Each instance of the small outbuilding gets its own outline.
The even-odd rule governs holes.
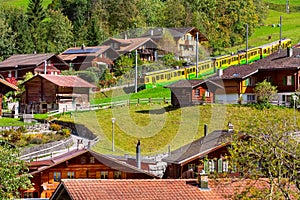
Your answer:
[[[41,74],[37,74],[37,75],[23,83],[25,87],[25,92],[22,96],[21,108],[21,112],[28,113],[44,113],[55,110],[59,110],[60,112],[74,110],[80,107],[85,107],[90,105],[90,96],[89,96],[91,88],[96,88],[96,86],[91,84],[84,80],[76,76],[68,76]]]
[[[207,80],[181,80],[176,82],[169,85],[165,86],[165,88],[169,88],[171,91],[171,104],[178,107],[204,103],[212,103],[215,101],[214,96],[214,94],[217,88],[222,88],[224,87],[214,82]]]

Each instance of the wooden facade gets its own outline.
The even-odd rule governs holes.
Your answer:
[[[171,103],[172,105],[177,107],[195,105],[193,104],[213,103],[214,101],[214,94],[217,89],[217,88],[221,88],[222,86],[216,83],[210,81],[204,80],[182,80],[166,86],[164,87],[169,88],[170,88],[171,92]]]
[[[44,113],[53,110],[62,110],[66,111],[75,109],[79,106],[89,106],[89,92],[91,88],[96,87],[91,84],[78,77],[72,76],[66,76],[44,75],[38,75],[25,82],[24,85],[26,90],[22,100],[23,109],[21,112],[31,113],[29,112],[40,113]]]
[[[24,75],[29,72],[33,74],[35,73],[35,69],[38,68],[44,68],[46,64],[46,66],[54,67],[58,70],[60,71],[69,69],[69,65],[58,57],[57,55],[53,54],[21,54],[17,55],[14,55],[10,57],[2,62],[0,62],[0,73],[4,78],[8,78],[23,79]]]
[[[99,68],[103,66],[100,65],[106,65],[106,67],[111,67],[111,66],[116,59],[120,56],[118,52],[111,47],[109,46],[104,45],[100,46],[86,47],[84,45],[81,47],[73,47],[68,49],[59,55],[59,57],[69,64],[73,69],[77,71],[80,70],[84,70],[90,67],[95,67]],[[101,60],[101,62],[98,61]]]
[[[233,176],[239,174],[234,170],[229,171],[229,164],[230,160],[225,157],[229,155],[228,148],[230,144],[229,138],[232,133],[227,130],[221,131],[215,131],[201,138],[174,151],[170,152],[169,156],[163,160],[168,163],[164,178],[196,178],[196,173],[201,173],[203,169],[207,174],[214,173],[229,173]]]
[[[152,179],[157,177],[143,170],[139,169],[135,167],[121,162],[117,160],[90,150],[83,149],[73,151],[66,154],[50,160],[52,162],[42,161],[32,162],[30,167],[32,176],[33,176],[31,180],[33,184],[33,188],[22,192],[22,197],[27,197],[50,198],[52,194],[60,183],[62,179]]]

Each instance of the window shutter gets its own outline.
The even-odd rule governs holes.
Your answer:
[[[283,85],[286,86],[286,75],[283,79]]]
[[[219,160],[218,158],[218,173],[222,173],[222,170],[223,162],[221,157]]]
[[[245,86],[249,86],[249,79],[248,77],[245,81]]]
[[[204,164],[204,169],[205,173],[209,174],[207,173],[209,173],[208,161],[205,161]]]
[[[295,85],[294,82],[294,76],[292,76],[292,84],[290,85]]]

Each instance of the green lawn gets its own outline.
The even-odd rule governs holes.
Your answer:
[[[161,98],[165,97],[166,98],[170,98],[171,94],[170,89],[165,88],[161,87],[155,87],[157,88],[146,89],[142,90],[137,93],[128,93],[130,90],[130,92],[134,92],[134,91],[127,89],[114,90],[103,93],[96,93],[92,96],[91,103],[92,104],[97,104],[111,102],[119,101],[124,100],[148,98]]]
[[[180,109],[171,109],[165,104],[154,104],[150,105],[129,106],[103,110],[79,113],[74,113],[73,118],[74,122],[84,125],[102,139],[92,148],[100,153],[111,154],[112,138],[112,117],[116,118],[114,129],[115,145],[115,154],[119,155],[128,154],[134,154],[137,141],[140,138],[143,155],[149,154],[153,155],[158,153],[167,152],[169,144],[172,150],[179,148],[179,147],[203,136],[203,130],[204,124],[208,124],[209,132],[226,128],[227,123],[230,121],[234,124],[234,130],[246,130],[247,125],[254,120],[249,118],[255,116],[259,126],[262,125],[267,121],[273,120],[277,123],[283,120],[288,120],[293,123],[293,109],[276,107],[271,109],[262,111],[252,107],[233,105],[217,105],[215,104],[203,106],[187,107]],[[60,118],[60,120],[67,121],[71,121],[70,116],[66,115]],[[300,119],[300,113],[296,111],[297,119]]]
[[[0,4],[12,5],[24,8],[27,8],[29,1],[30,0],[0,0]],[[52,0],[43,0],[43,4],[45,8],[46,7],[51,3],[52,3]]]
[[[266,2],[275,3],[273,4],[278,4],[283,5],[281,4],[285,5],[286,3],[286,1],[284,0],[263,0]],[[289,0],[288,3],[289,1],[289,5],[300,5],[300,0]]]
[[[8,118],[4,117],[2,118],[0,118],[0,126],[23,126],[24,124],[24,122],[19,119],[12,118]]]

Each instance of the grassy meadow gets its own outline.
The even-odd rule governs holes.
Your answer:
[[[148,104],[146,105],[135,105],[95,111],[76,113],[73,114],[72,118],[68,115],[61,116],[58,120],[67,121],[72,121],[79,124],[83,124],[93,132],[100,137],[100,141],[92,148],[98,152],[108,154],[112,154],[111,148],[112,144],[112,124],[111,120],[114,116],[116,120],[114,127],[115,149],[114,155],[135,154],[135,148],[138,138],[141,142],[142,153],[145,155],[152,155],[168,151],[168,144],[172,150],[176,149],[202,136],[204,124],[208,124],[208,132],[216,130],[226,129],[227,124],[230,120],[233,124],[235,130],[243,131],[247,131],[247,127],[253,122],[257,126],[265,125],[270,122],[276,124],[285,120],[290,123],[294,123],[293,119],[294,113],[292,108],[284,108],[276,107],[264,110],[259,110],[252,106],[226,105],[211,104],[211,105],[203,105],[192,107],[188,107],[177,109],[173,109],[166,104]],[[295,118],[300,119],[300,114],[297,110]],[[300,125],[300,121],[298,121],[296,125]]]
[[[0,4],[11,5],[12,5],[24,8],[26,9],[28,5],[29,1],[30,0],[0,0]],[[53,1],[51,0],[43,0],[43,4],[45,8],[46,7]]]

